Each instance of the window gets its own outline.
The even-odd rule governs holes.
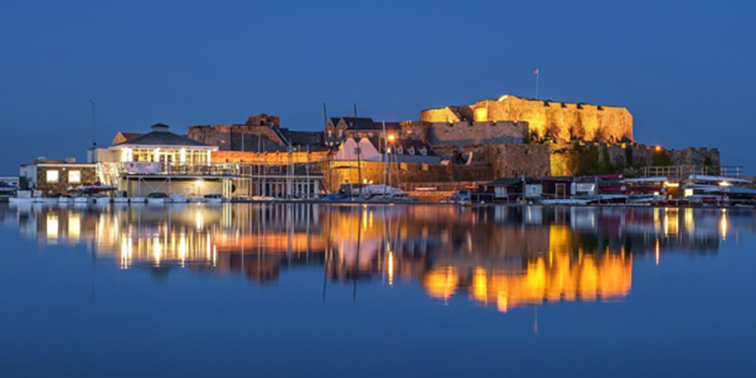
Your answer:
[[[57,183],[59,180],[59,172],[56,170],[50,170],[46,171],[46,182],[51,183]]]
[[[77,183],[75,184],[81,183],[81,171],[77,170],[72,170],[68,172],[68,182],[71,183]]]

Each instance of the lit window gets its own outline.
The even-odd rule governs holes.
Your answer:
[[[68,182],[71,183],[81,183],[81,171],[77,170],[72,170],[68,172]]]
[[[56,170],[48,170],[46,173],[46,181],[49,183],[57,183],[59,180],[59,172]]]

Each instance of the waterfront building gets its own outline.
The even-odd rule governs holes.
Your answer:
[[[124,196],[144,196],[153,192],[163,192],[169,194],[181,194],[189,196],[199,196],[210,194],[230,195],[230,173],[223,167],[211,165],[211,154],[219,148],[208,145],[169,131],[169,126],[160,123],[152,126],[152,131],[143,135],[119,133],[113,142],[121,142],[105,148],[90,150],[90,159],[99,165],[102,181],[117,188]]]
[[[22,165],[20,169],[19,184],[19,189],[24,190],[33,190],[40,191],[42,195],[48,196],[59,195],[67,195],[73,190],[80,186],[88,184],[94,184],[98,182],[96,164],[85,164],[77,163],[75,158],[71,158],[64,160],[57,160],[41,157],[28,164]]]
[[[121,195],[130,197],[147,195],[151,193],[181,194],[190,197],[199,197],[209,194],[220,194],[227,198],[250,196],[268,196],[280,198],[310,198],[319,196],[321,177],[317,171],[309,172],[307,168],[301,169],[294,167],[290,159],[284,160],[277,166],[255,164],[252,155],[245,163],[246,152],[221,151],[219,146],[205,143],[170,131],[167,125],[155,124],[150,133],[142,134],[119,132],[110,147],[90,150],[90,160],[98,165],[98,172],[102,182],[115,186]]]

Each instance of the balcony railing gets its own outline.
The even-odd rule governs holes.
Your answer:
[[[250,165],[228,164],[195,165],[177,164],[170,164],[147,162],[129,162],[127,163],[120,163],[117,168],[120,175],[141,176],[157,175],[176,176],[245,176],[272,175],[293,175],[297,176],[312,175],[319,175],[323,173],[320,164],[305,164],[283,165]]]

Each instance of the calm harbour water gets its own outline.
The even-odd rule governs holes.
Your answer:
[[[191,204],[151,207],[0,206],[0,341],[0,376],[324,376],[337,377],[434,376],[565,376],[588,377],[682,376],[753,376],[756,372],[756,239],[756,211],[708,209],[490,207],[473,209],[450,206],[335,206],[288,204],[272,205],[229,204],[216,206]]]

